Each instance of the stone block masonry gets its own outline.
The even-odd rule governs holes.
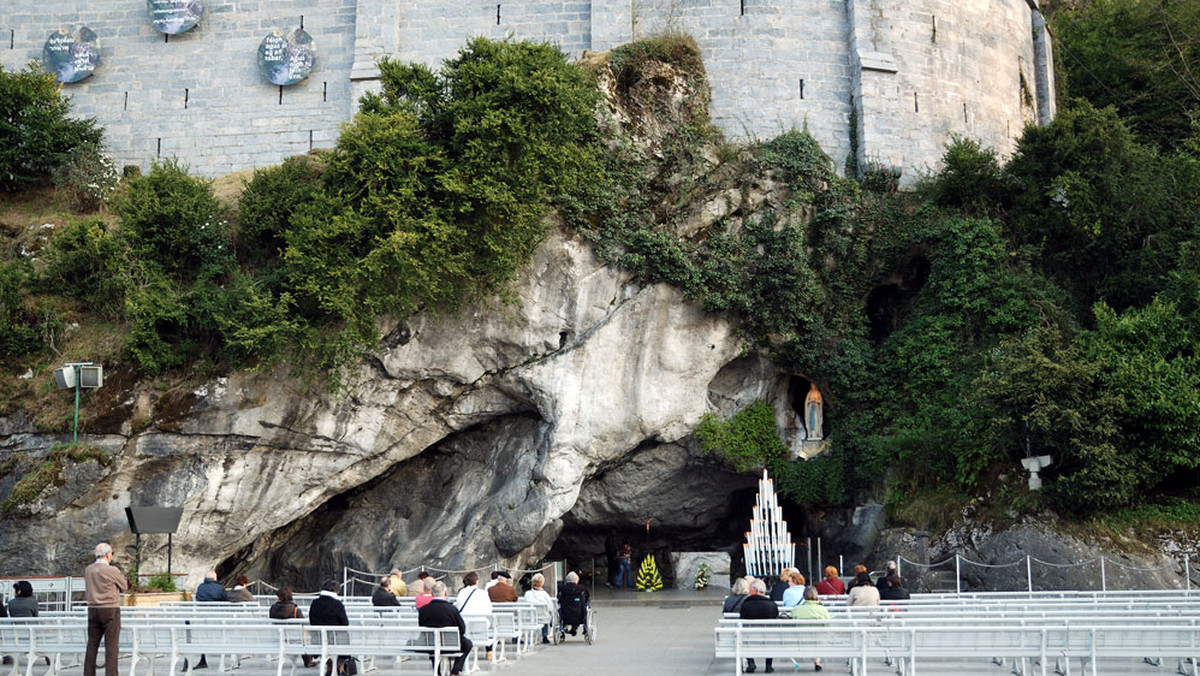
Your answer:
[[[143,1],[97,0],[60,9],[35,0],[5,0],[6,10],[0,17],[0,65],[14,70],[39,57],[48,33],[62,26],[87,25],[100,36],[103,61],[94,76],[65,88],[80,115],[94,117],[106,127],[108,144],[118,163],[141,165],[175,156],[197,173],[210,176],[279,163],[283,158],[335,143],[340,126],[352,119],[359,95],[378,86],[375,62],[383,56],[437,66],[475,36],[554,42],[573,57],[664,33],[688,33],[701,46],[711,87],[713,121],[733,138],[765,140],[790,129],[808,129],[841,169],[853,151],[858,166],[902,167],[905,184],[935,167],[951,135],[971,137],[1007,155],[1025,124],[1049,122],[1054,113],[1052,49],[1034,0],[462,0],[257,0],[250,2],[208,0],[206,17],[195,30],[167,39],[152,28]],[[280,89],[262,79],[255,65],[257,45],[268,32],[301,27],[313,36],[318,65],[304,83]]]

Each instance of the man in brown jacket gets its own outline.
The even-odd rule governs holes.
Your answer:
[[[118,676],[118,665],[121,594],[128,589],[128,583],[123,573],[111,564],[114,552],[108,543],[101,543],[95,547],[95,562],[87,567],[84,574],[86,599],[88,603],[88,639],[84,664],[84,676],[95,676],[97,656],[101,637],[105,640],[105,676]]]
[[[503,571],[499,571],[496,580],[496,584],[487,589],[490,600],[494,603],[500,603],[515,602],[519,600],[516,591],[511,585],[511,577],[509,573]]]

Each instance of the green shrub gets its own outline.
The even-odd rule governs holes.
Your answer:
[[[161,592],[175,592],[176,588],[175,579],[173,575],[167,572],[161,572],[151,576],[145,586],[149,589],[155,589]]]
[[[257,170],[243,192],[239,200],[237,239],[239,258],[258,267],[270,267],[278,260],[286,243],[285,235],[293,213],[300,205],[310,200],[321,187],[323,168],[320,160],[311,156],[290,157],[279,165]]]
[[[170,275],[186,280],[223,275],[231,269],[234,261],[227,239],[226,224],[222,217],[220,205],[214,196],[210,181],[191,176],[175,161],[154,164],[149,174],[129,180],[125,188],[114,200],[114,209],[121,219],[122,233],[135,255]]]
[[[31,271],[29,263],[26,259],[16,259],[0,263],[0,355],[11,356],[24,355],[37,352],[47,345],[53,345],[55,336],[63,329],[63,322],[51,304],[37,303],[29,296]]]
[[[738,412],[727,421],[722,421],[709,412],[704,415],[693,432],[705,453],[717,453],[732,463],[737,471],[742,472],[767,465],[770,461],[787,457],[787,450],[777,433],[774,413],[769,404],[760,400]]]
[[[119,180],[115,164],[103,151],[103,147],[96,143],[86,143],[78,145],[68,153],[61,164],[53,170],[52,174],[55,185],[67,198],[73,209],[80,212],[89,213],[96,211],[111,198]]]
[[[36,182],[64,162],[73,149],[87,144],[98,145],[101,141],[102,133],[93,120],[70,119],[70,99],[62,95],[61,88],[54,75],[33,64],[20,71],[8,72],[0,66],[0,190],[12,191]]]
[[[124,308],[124,298],[128,257],[123,241],[108,229],[103,220],[73,222],[57,231],[49,246],[42,249],[38,271],[38,286],[47,292],[65,293],[74,297],[85,304],[88,310],[113,318],[121,318]]]
[[[188,321],[188,308],[185,302],[185,294],[178,285],[156,270],[146,270],[140,280],[128,290],[125,301],[125,315],[130,327],[130,334],[125,348],[144,371],[154,375],[183,364],[189,356],[191,345],[187,335]]]
[[[385,60],[381,63],[382,93],[364,97],[361,113],[345,128],[329,161],[322,194],[294,208],[285,235],[285,285],[303,316],[323,326],[331,322],[345,327],[349,344],[336,339],[329,353],[343,354],[348,345],[371,345],[376,338],[376,322],[382,314],[405,316],[420,310],[452,310],[503,288],[524,265],[546,236],[545,217],[553,200],[596,178],[594,108],[599,95],[561,51],[551,45],[476,39],[438,72]]]
[[[943,167],[934,177],[929,188],[931,199],[939,205],[963,209],[974,215],[989,215],[1005,200],[1003,174],[996,150],[989,148],[984,148],[976,140],[954,136],[942,157]]]

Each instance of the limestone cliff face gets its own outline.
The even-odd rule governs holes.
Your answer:
[[[174,569],[195,575],[220,562],[265,574],[328,575],[345,563],[371,568],[435,563],[448,567],[531,562],[546,553],[589,480],[630,462],[628,456],[663,446],[681,460],[659,466],[640,460],[636,477],[626,477],[614,491],[592,498],[596,510],[639,493],[665,521],[704,520],[709,506],[693,498],[695,483],[752,482],[731,476],[715,461],[689,450],[689,432],[710,405],[710,389],[716,380],[716,399],[733,405],[763,395],[781,378],[767,363],[745,359],[733,325],[684,301],[670,286],[633,286],[623,272],[598,263],[587,244],[557,228],[515,288],[515,304],[474,307],[456,317],[424,317],[391,330],[377,354],[366,360],[338,394],[317,393],[277,373],[235,373],[186,392],[151,393],[132,388],[121,394],[132,402],[121,433],[88,439],[110,452],[115,462],[107,468],[94,461],[66,467],[62,486],[52,487],[0,524],[0,570],[55,574],[79,569],[96,540],[110,538],[118,547],[132,544],[122,509],[129,504],[179,505],[185,510],[175,541]],[[21,418],[11,418],[0,429],[8,449],[45,449],[55,440],[31,432]],[[143,570],[165,568],[165,537],[146,539]],[[155,419],[146,430],[133,433],[132,420]],[[710,490],[719,503],[726,492]]]

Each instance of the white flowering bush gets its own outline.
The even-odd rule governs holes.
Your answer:
[[[52,175],[57,189],[64,194],[72,209],[86,214],[96,211],[111,198],[118,184],[119,175],[115,165],[99,143],[86,143],[76,147],[68,153],[64,162],[53,170]]]

